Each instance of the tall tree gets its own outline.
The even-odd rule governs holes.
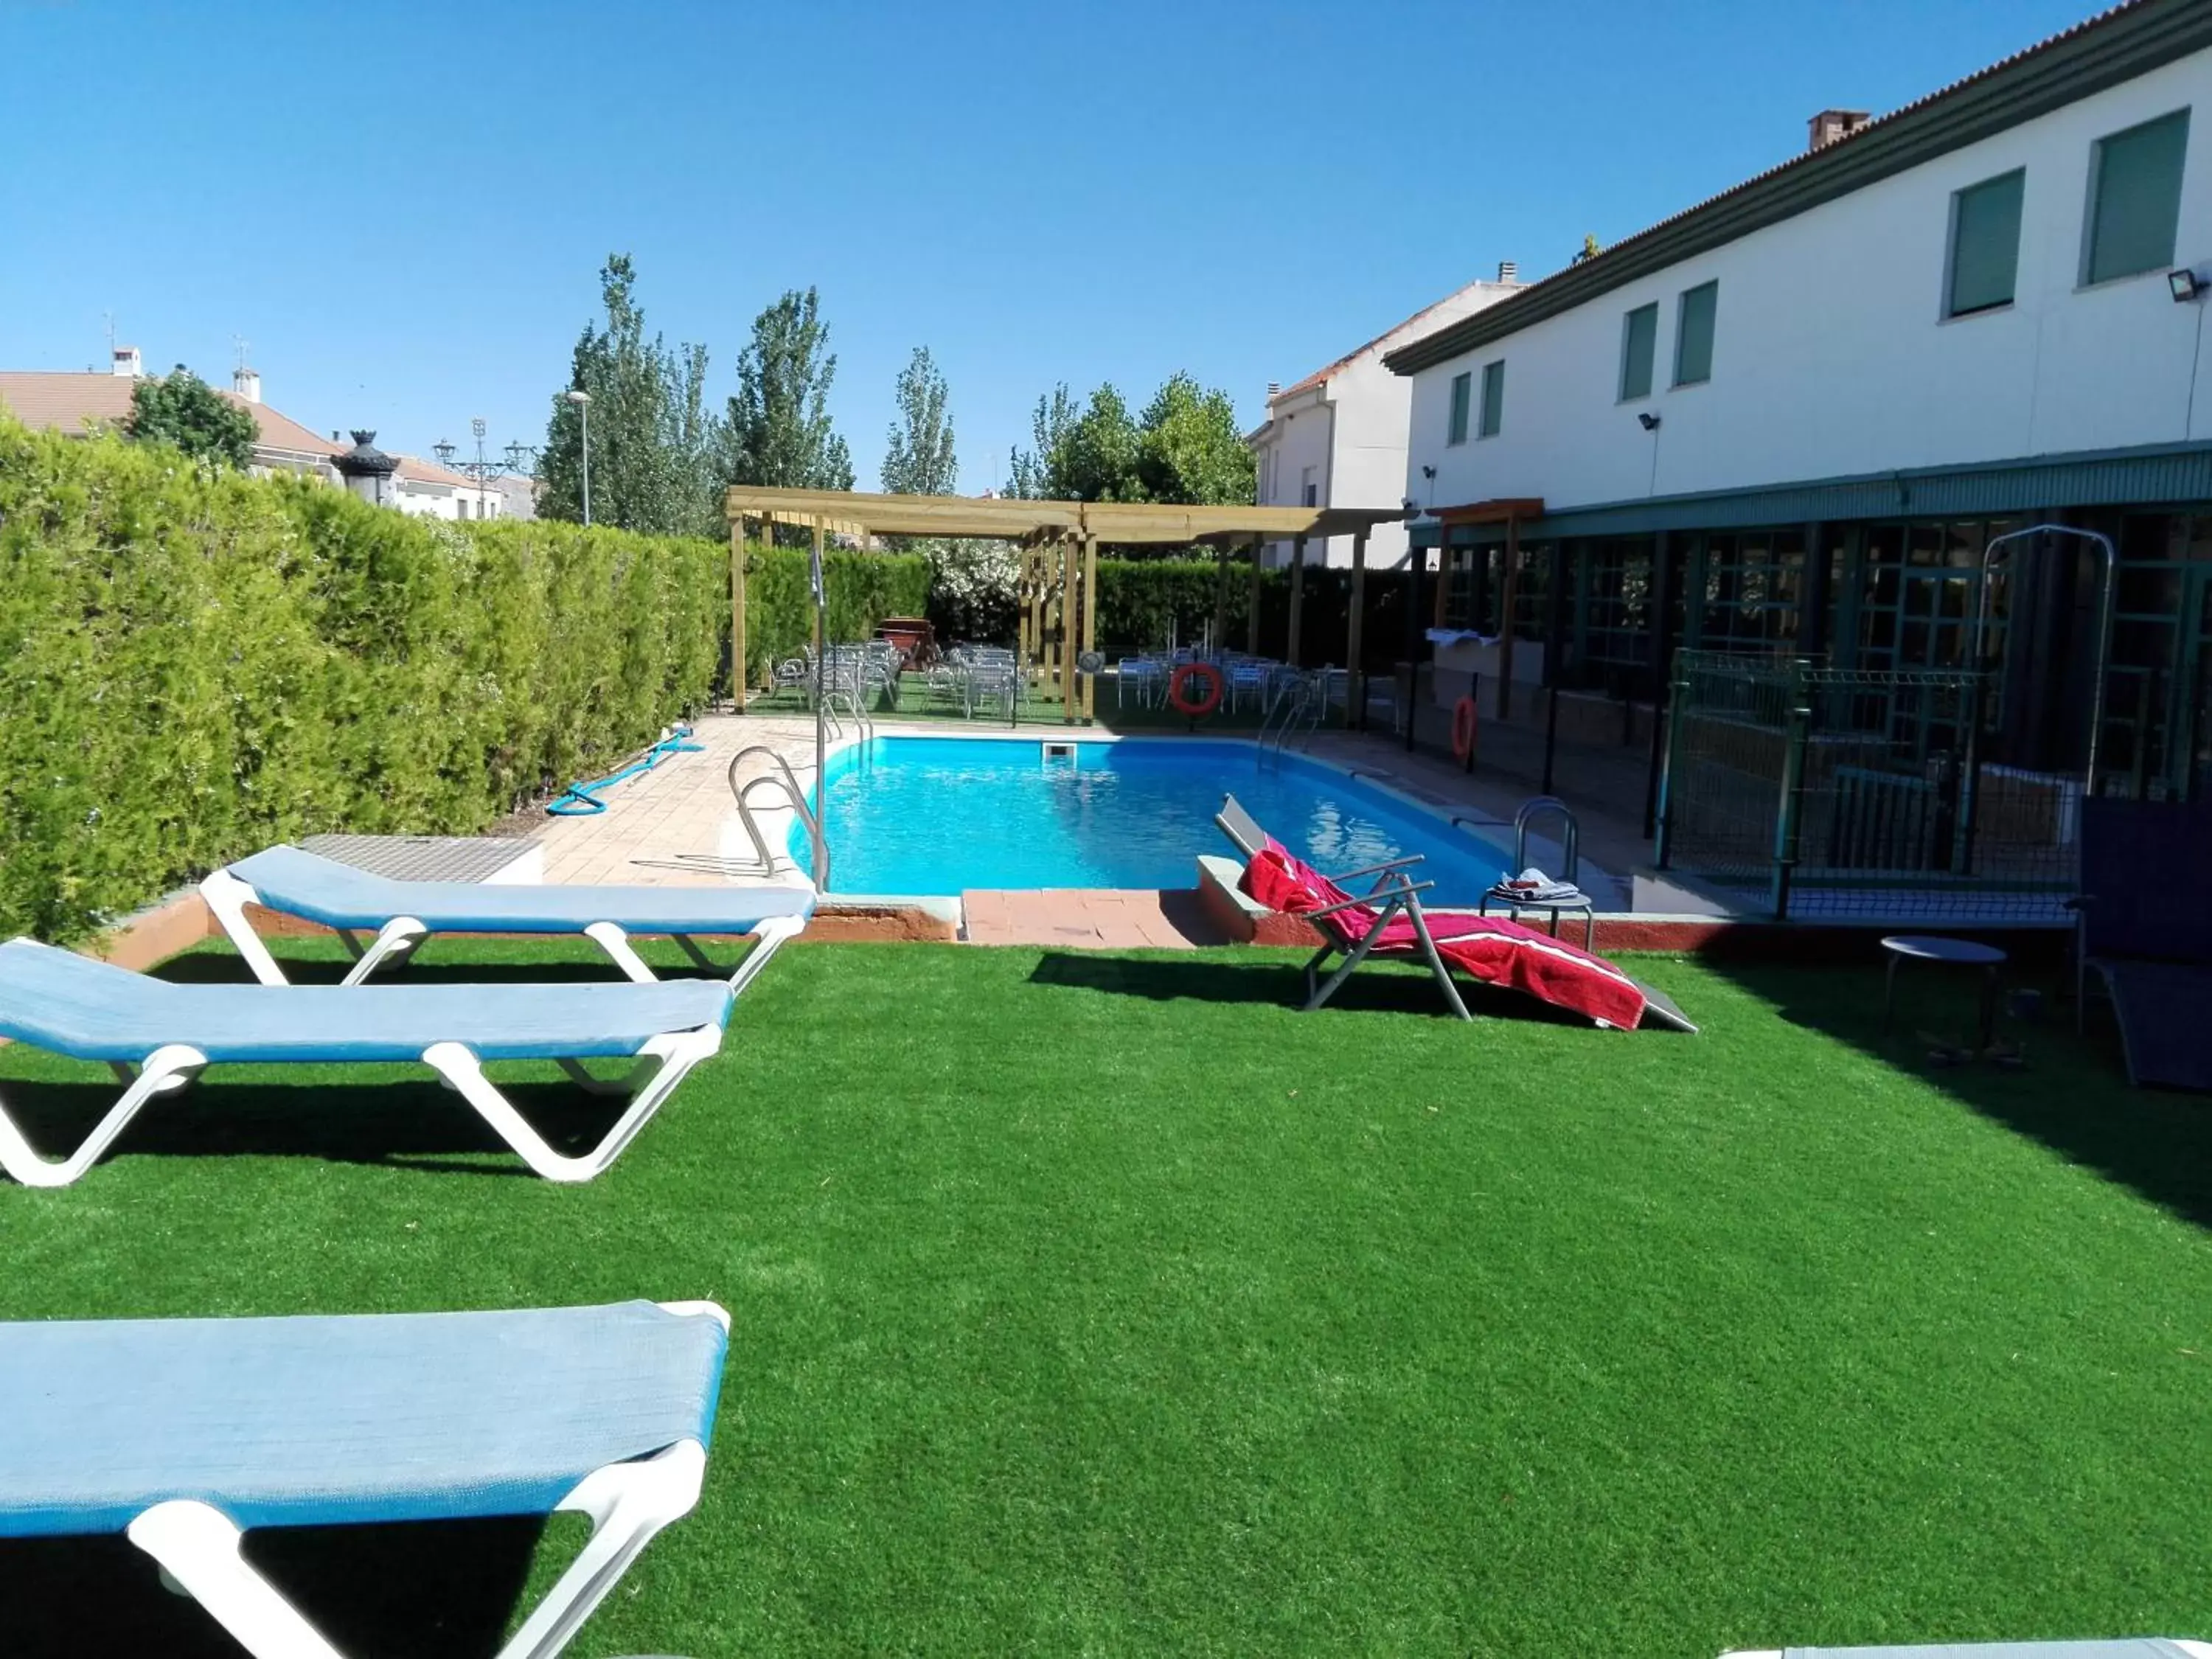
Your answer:
[[[690,344],[672,351],[659,333],[647,338],[644,315],[635,299],[635,268],[629,255],[614,254],[600,271],[605,326],[587,323],[574,349],[569,386],[554,397],[540,466],[539,512],[545,517],[577,520],[582,517],[584,436],[589,434],[591,504],[592,522],[657,533],[715,533],[721,520],[714,498],[721,434],[705,403],[706,349]],[[589,398],[588,413],[569,400],[568,391],[583,391]]]
[[[1033,447],[1026,450],[1016,447],[1010,454],[1007,495],[1017,499],[1049,499],[1053,458],[1060,453],[1076,417],[1076,407],[1065,382],[1057,385],[1050,394],[1040,396],[1032,416]]]
[[[926,495],[951,495],[957,489],[957,466],[946,383],[927,347],[917,347],[896,382],[895,394],[900,418],[890,429],[881,473],[883,488],[886,492]]]
[[[728,480],[735,483],[849,491],[855,482],[848,450],[831,422],[827,401],[837,361],[827,349],[828,328],[820,319],[817,293],[811,289],[788,291],[755,319],[751,340],[737,363],[738,391],[727,403]]]
[[[1164,384],[1143,413],[1135,470],[1145,496],[1155,501],[1181,504],[1249,504],[1255,499],[1255,463],[1238,424],[1231,399],[1219,389],[1202,389],[1188,374],[1177,373]]]
[[[1017,496],[1105,501],[1156,501],[1182,504],[1249,503],[1254,493],[1254,466],[1226,392],[1201,387],[1188,374],[1177,373],[1162,386],[1139,416],[1133,416],[1120,392],[1110,384],[1099,386],[1079,410],[1063,384],[1039,400],[1032,421],[1034,448],[1013,451],[1009,493]]]
[[[125,430],[134,441],[167,443],[191,457],[241,471],[249,465],[259,428],[250,410],[227,398],[179,363],[169,376],[138,381],[133,390],[131,411],[124,422]]]

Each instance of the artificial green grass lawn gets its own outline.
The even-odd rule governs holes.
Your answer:
[[[2039,1031],[2026,1073],[1921,1073],[1911,1042],[1879,1038],[1876,971],[1639,965],[1706,1029],[1623,1035],[1514,1016],[1452,1024],[1417,976],[1363,971],[1339,1012],[1291,1012],[1293,957],[1253,951],[1112,957],[964,947],[797,946],[739,1004],[721,1057],[694,1075],[608,1176],[579,1188],[520,1176],[451,1097],[398,1070],[222,1073],[149,1115],[74,1189],[0,1191],[1,1313],[11,1317],[346,1311],[713,1297],[736,1322],[708,1487],[699,1510],[661,1536],[577,1642],[579,1655],[1379,1652],[1712,1656],[1732,1644],[2212,1632],[2203,1477],[2212,1447],[2212,1292],[2203,1103],[2127,1092],[2106,1053]],[[416,975],[478,977],[587,953],[459,941],[433,947]],[[0,1088],[50,1114],[92,1104],[37,1080],[89,1076],[12,1048],[0,1052]],[[114,1601],[152,1573],[125,1549],[74,1565]],[[502,1540],[456,1534],[447,1569],[510,1604],[514,1583],[449,1560]],[[531,1571],[547,1581],[581,1523],[561,1522]],[[436,1629],[363,1651],[443,1652]],[[28,1598],[64,1595],[50,1551]]]

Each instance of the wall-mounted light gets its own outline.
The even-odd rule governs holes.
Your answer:
[[[2172,297],[2176,302],[2184,303],[2194,301],[2203,296],[2207,286],[2192,269],[2182,268],[2169,271],[2167,279]]]
[[[1432,465],[1424,465],[1421,469],[1422,473],[1425,478],[1431,481],[1434,480],[1437,475],[1437,469]]]
[[[1648,432],[1655,432],[1660,428],[1662,422],[1662,417],[1656,414],[1646,411],[1638,413],[1638,418],[1642,428]]]

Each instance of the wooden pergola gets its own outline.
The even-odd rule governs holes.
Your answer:
[[[823,491],[739,485],[726,491],[724,510],[731,526],[733,694],[739,712],[745,707],[744,541],[750,524],[810,529],[818,552],[832,534],[867,545],[878,537],[996,539],[1014,543],[1019,553],[1020,644],[1024,653],[1061,693],[1066,721],[1095,718],[1096,675],[1084,674],[1079,715],[1071,692],[1078,658],[1096,649],[1099,545],[1213,546],[1218,552],[1213,637],[1220,640],[1227,624],[1231,560],[1237,547],[1252,550],[1247,642],[1258,636],[1261,544],[1286,538],[1293,543],[1288,658],[1299,664],[1305,551],[1309,540],[1347,533],[1354,539],[1349,651],[1358,708],[1366,547],[1374,526],[1402,519],[1403,508],[1301,507],[1092,502]]]

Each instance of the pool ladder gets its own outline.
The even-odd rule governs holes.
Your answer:
[[[732,874],[774,874],[775,862],[753,812],[750,796],[764,783],[781,790],[793,811],[808,831],[810,844],[820,846],[822,868],[813,872],[817,890],[829,890],[830,852],[826,838],[820,834],[815,815],[787,758],[769,744],[757,743],[739,750],[728,764],[727,779],[738,817],[755,851],[752,860],[721,859],[714,860]],[[740,783],[737,773],[744,762],[756,754],[768,757],[775,768]]]
[[[1328,703],[1325,678],[1303,676],[1278,688],[1264,714],[1255,748],[1255,764],[1263,768],[1271,748],[1279,760],[1292,741],[1301,737],[1309,743],[1325,719]]]

